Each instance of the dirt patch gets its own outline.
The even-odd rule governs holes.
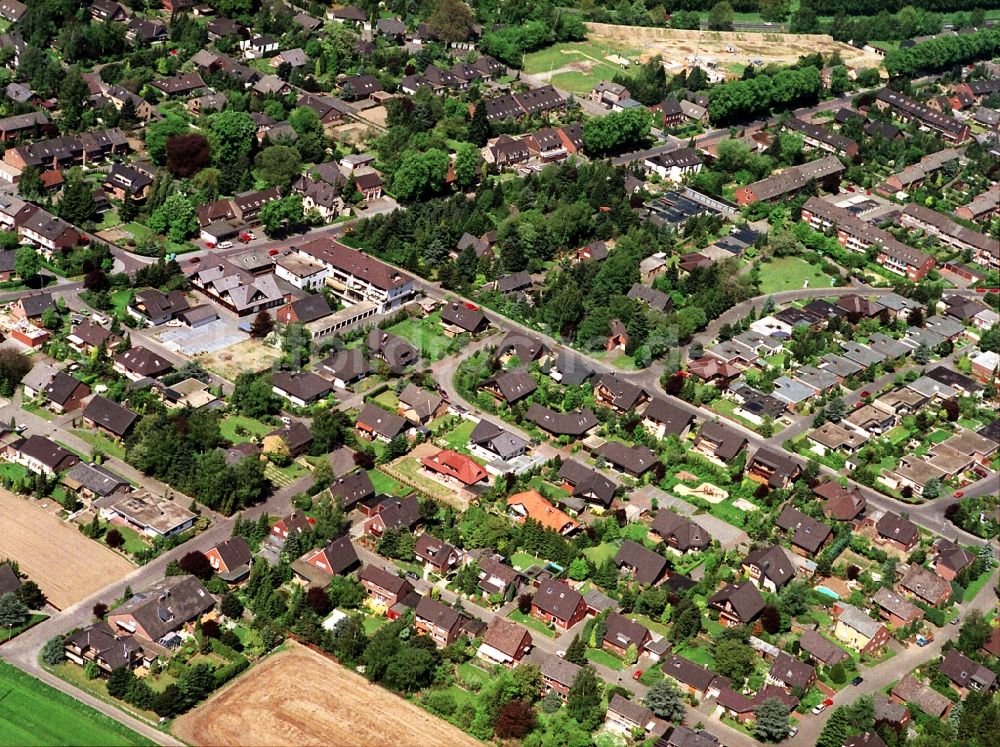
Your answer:
[[[787,63],[795,62],[801,56],[822,52],[825,57],[838,50],[847,64],[856,67],[880,67],[882,58],[872,53],[863,52],[852,46],[834,40],[828,35],[815,34],[803,35],[771,33],[693,31],[588,23],[588,40],[598,43],[641,45],[643,50],[639,59],[645,61],[656,55],[661,55],[668,70],[675,72],[689,64],[697,57],[703,67],[712,63],[719,68],[732,71],[734,67],[752,64]]]
[[[59,609],[64,609],[123,577],[135,569],[127,560],[100,544],[87,538],[73,525],[66,523],[34,502],[20,498],[6,490],[0,489],[0,557],[18,561],[21,570],[37,583],[50,602]],[[57,558],[68,558],[73,562],[58,562]]]
[[[198,360],[209,370],[228,380],[233,381],[239,373],[250,371],[255,372],[270,368],[281,356],[279,351],[256,340],[251,339],[212,353],[201,354]]]
[[[452,726],[317,653],[292,643],[287,650],[274,655],[242,676],[197,708],[176,720],[172,727],[173,734],[194,745],[296,745],[395,747],[402,744],[418,744],[424,747],[471,747],[481,743]]]

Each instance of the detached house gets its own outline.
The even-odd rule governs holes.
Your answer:
[[[357,417],[356,426],[361,436],[369,440],[378,440],[387,443],[396,437],[403,434],[410,426],[407,420],[397,414],[387,412],[374,403],[369,401],[362,409]]]
[[[642,415],[643,424],[647,431],[659,439],[672,435],[682,438],[686,437],[695,419],[694,415],[677,405],[662,397],[654,397],[649,403]]]
[[[788,487],[801,473],[801,466],[793,459],[785,456],[771,449],[761,447],[754,455],[747,465],[746,476],[750,479],[776,489]]]
[[[605,727],[610,731],[629,736],[640,731],[644,737],[662,737],[670,727],[669,723],[657,718],[650,709],[635,702],[629,700],[616,692],[609,701],[605,719]]]
[[[248,544],[242,537],[234,536],[218,544],[206,551],[205,555],[213,569],[222,579],[232,583],[249,575],[251,565],[253,561],[253,554]]]
[[[413,591],[413,586],[408,580],[399,577],[382,568],[369,564],[364,567],[359,576],[359,580],[368,592],[370,602],[379,607],[383,607],[388,610],[394,606]]]
[[[776,594],[780,588],[792,580],[795,574],[794,567],[782,547],[776,546],[754,550],[745,557],[741,564],[743,572],[747,574],[751,583],[755,586]]]
[[[403,499],[391,498],[384,500],[371,509],[368,517],[364,523],[364,533],[380,538],[387,530],[405,531],[414,529],[420,522],[419,502],[415,494]]]
[[[725,463],[730,463],[746,447],[747,439],[739,431],[715,421],[707,421],[702,426],[692,448],[696,452],[713,459]]]
[[[924,618],[924,614],[922,610],[899,594],[883,587],[878,590],[871,601],[878,607],[879,616],[897,628],[906,627]]]
[[[428,596],[422,596],[416,608],[414,619],[414,625],[418,633],[429,635],[440,648],[450,645],[459,636],[461,617],[458,611]]]
[[[964,700],[970,691],[987,692],[994,690],[997,685],[997,676],[995,672],[969,658],[956,649],[951,649],[945,656],[939,667],[939,672],[948,678],[952,686]]]
[[[599,472],[574,460],[566,459],[562,464],[557,475],[561,482],[561,487],[575,497],[581,498],[589,503],[598,505],[605,509],[611,507],[618,485],[613,481]]]
[[[172,364],[160,355],[142,346],[135,346],[114,357],[114,369],[134,381],[146,378],[157,378],[173,370]]]
[[[307,407],[328,396],[332,390],[331,383],[314,373],[308,372],[296,372],[278,371],[272,377],[272,389],[273,393],[287,400],[292,404],[298,407]]]
[[[433,455],[423,457],[420,463],[423,467],[447,482],[458,482],[463,486],[468,487],[477,483],[487,481],[488,477],[486,470],[470,457],[452,450],[444,449]]]
[[[654,585],[660,581],[668,570],[666,558],[631,540],[625,539],[613,561],[620,571],[631,575],[636,582],[644,586]]]
[[[450,544],[442,541],[425,532],[417,538],[414,549],[414,555],[418,561],[423,562],[426,571],[432,572],[443,577],[457,566],[461,557],[461,552]]]
[[[107,622],[114,631],[141,637],[156,643],[162,642],[185,625],[194,622],[214,607],[215,601],[198,579],[193,576],[170,576],[141,592],[135,594],[127,601],[108,613]]]
[[[47,438],[37,435],[32,435],[25,439],[21,438],[6,445],[3,452],[5,458],[9,461],[23,466],[32,472],[49,476],[65,471],[80,461],[77,456]]]
[[[292,564],[293,570],[301,577],[312,584],[324,587],[328,584],[332,576],[345,574],[361,564],[356,550],[348,535],[344,535],[330,541],[325,545],[308,552]],[[315,570],[319,571],[318,575]]]
[[[311,532],[316,521],[294,510],[292,513],[278,520],[271,528],[271,537],[283,542],[286,539],[292,534],[300,535],[304,532]]]
[[[729,584],[707,600],[709,605],[720,612],[720,622],[723,626],[730,627],[749,624],[761,613],[766,605],[763,598],[757,588],[749,582],[741,582]]]
[[[789,504],[785,506],[775,524],[789,535],[793,551],[805,557],[815,556],[822,549],[832,536],[832,531],[830,527],[803,513]]]
[[[916,525],[894,513],[888,512],[876,521],[877,540],[905,553],[911,552],[919,540],[919,530]]]
[[[583,667],[553,655],[546,658],[541,665],[540,669],[544,687],[547,692],[555,691],[563,701],[571,688]]]
[[[729,679],[678,655],[671,655],[664,663],[661,668],[664,674],[676,682],[683,693],[693,695],[701,700],[718,695],[721,688],[728,687],[730,683]]]
[[[863,611],[849,604],[836,602],[833,609],[836,622],[833,633],[834,637],[850,646],[863,655],[877,657],[879,653],[889,641],[890,635],[888,629],[881,623],[873,619]]]
[[[140,416],[125,407],[101,395],[96,395],[88,404],[81,415],[88,426],[102,430],[113,438],[120,440],[124,438]]]
[[[542,585],[535,593],[532,599],[531,615],[545,622],[549,622],[563,630],[567,630],[582,620],[587,615],[587,604],[582,595],[568,586],[564,582],[552,579]]]
[[[607,629],[601,647],[610,650],[621,656],[625,656],[629,648],[634,646],[637,654],[641,654],[652,639],[650,632],[646,627],[616,612],[612,612],[606,617]]]
[[[946,603],[951,597],[952,592],[950,583],[923,567],[913,563],[907,572],[899,582],[900,589],[911,594],[930,606],[938,607]]]
[[[504,666],[510,668],[520,663],[523,658],[532,646],[532,636],[524,627],[502,617],[498,616],[493,618],[483,636],[481,644],[477,651],[477,656],[491,664]]]
[[[776,657],[766,678],[767,683],[783,688],[788,694],[795,688],[807,689],[816,681],[816,672],[814,667],[782,651]]]
[[[703,551],[708,548],[712,538],[708,531],[696,523],[687,518],[666,509],[661,508],[651,525],[651,534],[661,539],[669,550],[675,554],[680,555],[690,551]]]
[[[543,528],[565,535],[571,534],[579,528],[579,523],[564,512],[556,507],[535,490],[531,489],[508,497],[506,502],[510,515],[516,520],[522,522],[528,519],[538,522]]]

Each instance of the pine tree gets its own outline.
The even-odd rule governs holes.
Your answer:
[[[130,222],[135,220],[139,213],[139,209],[135,200],[127,193],[126,193],[123,200],[122,205],[119,211],[119,219],[123,222]]]
[[[666,720],[679,723],[683,720],[685,713],[685,708],[681,698],[681,693],[673,682],[665,679],[654,684],[648,692],[645,698],[645,705],[657,716]]]
[[[491,129],[486,114],[486,106],[481,102],[476,105],[475,110],[468,127],[468,140],[478,147],[485,146],[491,134]]]
[[[97,211],[91,187],[83,178],[71,178],[64,188],[62,195],[58,204],[58,215],[68,222],[78,226],[96,220]]]
[[[594,667],[588,665],[582,669],[568,692],[567,701],[568,713],[587,729],[592,730],[602,718],[601,707],[601,696]]]
[[[767,698],[757,710],[753,736],[760,741],[779,742],[787,736],[789,729],[789,709],[783,702],[776,698]]]
[[[586,651],[586,645],[578,633],[567,648],[564,656],[565,660],[583,667],[587,664]]]

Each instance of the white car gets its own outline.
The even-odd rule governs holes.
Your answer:
[[[219,243],[217,247],[220,250],[232,248],[234,245],[232,241],[224,241]]]
[[[171,319],[164,324],[169,327],[183,327],[183,322],[179,320],[175,319]]]

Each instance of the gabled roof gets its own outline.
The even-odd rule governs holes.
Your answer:
[[[241,566],[252,564],[253,556],[252,551],[244,538],[239,536],[233,536],[216,545],[213,549],[217,551],[222,561],[228,569],[233,570]]]
[[[537,384],[532,376],[524,368],[511,371],[501,371],[484,383],[488,386],[495,386],[500,392],[505,401],[512,404],[528,396],[537,389]]]
[[[795,573],[794,568],[785,552],[780,546],[775,545],[770,547],[753,550],[742,561],[743,565],[759,567],[762,577],[772,581],[778,589],[793,578]]]
[[[788,503],[782,511],[776,521],[777,526],[787,532],[791,532],[791,543],[811,553],[816,553],[830,536],[832,531],[830,527],[803,513]]]
[[[722,684],[729,685],[729,678],[722,677],[714,672],[691,661],[675,654],[670,656],[662,666],[663,673],[698,692],[704,692],[717,680]]]
[[[765,606],[765,602],[759,591],[748,581],[737,583],[731,583],[708,599],[709,604],[722,609],[728,603],[741,623],[745,624],[750,622],[762,612]]]
[[[109,612],[109,617],[131,615],[155,642],[167,634],[178,629],[185,623],[206,612],[214,607],[214,599],[196,577],[188,576],[170,576],[139,593],[133,595],[128,601]]]
[[[135,346],[130,349],[115,356],[115,361],[127,370],[141,376],[148,377],[157,377],[173,369],[172,364],[161,356],[142,346]]]
[[[583,602],[583,597],[577,592],[561,581],[552,579],[541,586],[535,593],[533,597],[533,604],[545,613],[550,615],[560,620],[570,620]]]
[[[782,650],[774,660],[769,675],[773,680],[779,681],[790,687],[806,687],[814,680],[816,675],[814,667],[793,657]]]
[[[905,546],[909,546],[916,541],[919,535],[919,527],[895,513],[887,512],[877,522],[876,527],[880,536],[896,541]]]
[[[559,478],[573,486],[572,494],[602,504],[605,508],[611,505],[618,485],[600,472],[572,459],[566,459],[562,464],[558,473]]]
[[[567,514],[556,507],[535,490],[533,489],[509,496],[505,502],[508,507],[519,507],[524,516],[538,522],[542,527],[558,533],[570,531],[578,527],[579,523]]]
[[[620,568],[624,566],[632,569],[633,575],[637,582],[644,585],[649,585],[657,583],[667,571],[667,560],[662,556],[631,540],[625,539],[614,559],[615,565]]]
[[[411,383],[398,396],[399,403],[413,410],[417,417],[423,420],[433,415],[443,403],[443,399],[439,394],[430,392]]]
[[[272,386],[291,397],[297,398],[308,403],[324,397],[330,393],[331,385],[327,380],[312,372],[290,372],[280,371],[273,374],[272,379]]]
[[[532,403],[525,416],[530,421],[553,435],[582,436],[597,425],[598,421],[591,408],[584,408],[578,411],[566,413],[559,413],[536,403]]]
[[[371,366],[364,356],[360,348],[346,348],[338,352],[332,354],[318,364],[321,371],[333,377],[346,381],[350,381],[361,376],[365,376],[372,372]]]
[[[919,619],[923,617],[921,610],[902,596],[887,588],[881,587],[872,598],[873,603],[890,613],[904,620],[910,620]]]
[[[823,506],[824,514],[836,520],[847,521],[854,519],[865,510],[867,502],[863,494],[855,488],[845,488],[835,481],[830,480],[814,488],[815,493],[826,500]]]
[[[487,420],[483,419],[478,422],[469,437],[469,443],[478,446],[494,453],[501,459],[506,460],[510,459],[522,452],[528,446],[528,442],[520,437]]]
[[[372,510],[372,514],[377,514],[381,519],[385,529],[409,529],[417,525],[420,520],[419,503],[416,495],[412,495],[402,499],[390,498],[381,502]]]
[[[642,475],[658,463],[657,455],[646,446],[635,444],[629,446],[617,441],[609,441],[593,451],[596,456],[604,459],[614,467],[634,475]]]
[[[49,401],[59,405],[65,405],[70,398],[83,386],[84,389],[83,397],[90,393],[90,387],[64,371],[58,370],[53,376],[43,390],[43,394]]]
[[[596,386],[605,389],[610,396],[612,406],[624,410],[630,410],[637,406],[647,394],[641,386],[635,385],[619,377],[612,372],[601,376],[598,380]]]
[[[325,546],[316,549],[303,556],[303,560],[333,575],[340,575],[360,562],[357,552],[348,535],[344,535],[328,542]],[[320,567],[318,563],[324,564]]]
[[[685,517],[661,507],[650,528],[663,539],[670,546],[681,552],[686,552],[690,550],[704,550],[710,543],[712,538],[708,531],[696,523]]]
[[[554,655],[550,655],[544,659],[541,665],[540,670],[543,679],[555,682],[568,688],[572,686],[583,667]]]
[[[665,426],[665,433],[669,435],[681,435],[684,431],[695,419],[691,413],[663,397],[653,397],[643,413],[643,418]]]
[[[406,419],[394,413],[387,412],[374,403],[369,401],[363,408],[356,419],[359,424],[366,426],[376,434],[384,438],[391,439],[401,434],[407,427]]]
[[[825,666],[831,666],[847,658],[847,652],[814,630],[808,628],[799,639],[800,648],[807,652]]]
[[[951,592],[949,582],[923,567],[913,563],[899,583],[900,587],[912,593],[929,604],[935,604],[942,598]]]
[[[958,688],[967,688],[971,686],[977,689],[989,690],[996,683],[997,677],[996,673],[969,658],[956,649],[951,649],[945,656],[939,667],[939,671],[951,680]]]
[[[487,480],[488,476],[486,470],[470,457],[452,450],[445,449],[440,451],[436,454],[423,457],[420,463],[425,467],[440,474],[457,479],[464,485],[469,486],[479,482]]]
[[[101,395],[96,395],[85,408],[82,414],[85,419],[89,420],[120,437],[125,436],[140,416],[125,407]]]
[[[442,322],[456,326],[467,332],[476,332],[489,322],[483,312],[477,308],[471,308],[468,304],[452,302],[444,305],[441,311],[441,318]]]
[[[332,497],[340,500],[344,510],[349,511],[359,502],[375,495],[375,490],[369,475],[365,470],[359,469],[336,479],[329,485],[328,489]]]
[[[433,626],[448,631],[453,630],[460,621],[460,615],[458,611],[428,596],[423,596],[420,600],[415,611],[416,617],[427,621]]]
[[[369,564],[364,567],[359,576],[359,580],[363,582],[366,581],[397,596],[401,596],[413,588],[409,581],[394,574],[378,566]]]
[[[293,452],[308,445],[312,440],[313,436],[311,431],[305,423],[294,419],[291,423],[268,433],[265,437],[277,437],[284,441],[287,446]]]
[[[496,615],[490,622],[482,639],[482,643],[512,658],[516,656],[526,635],[531,640],[530,634],[523,626]]]

